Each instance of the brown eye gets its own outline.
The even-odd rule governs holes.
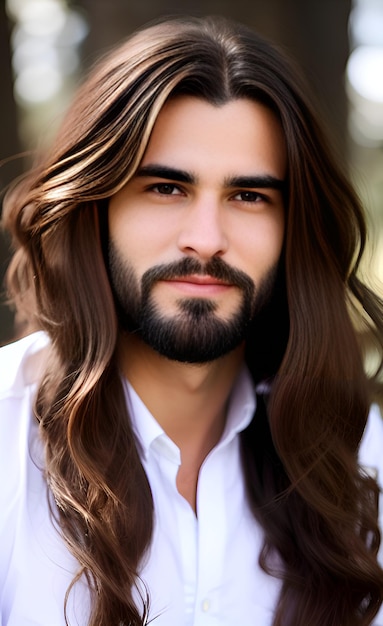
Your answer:
[[[162,195],[176,195],[180,193],[179,189],[174,184],[164,183],[159,183],[161,184],[157,184],[151,188],[154,191]]]
[[[257,192],[253,191],[243,191],[238,193],[237,193],[234,199],[238,199],[243,202],[247,202],[252,203],[261,201],[265,201],[265,197]]]

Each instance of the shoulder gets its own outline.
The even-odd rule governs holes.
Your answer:
[[[49,341],[48,337],[44,332],[40,331],[27,336],[15,342],[0,348],[0,400],[12,396],[18,396],[23,393],[26,387],[36,384],[41,377],[45,366]]]
[[[49,346],[49,341],[46,333],[38,332],[6,346],[0,349],[0,472],[8,472],[13,467],[15,476],[17,472],[17,467],[26,453],[30,437],[34,424],[32,408],[37,387],[46,365],[47,350]]]
[[[49,346],[48,336],[40,332],[24,338],[0,349],[0,518],[0,550],[2,557],[0,564],[0,588],[11,557],[19,520],[25,517],[25,508],[28,497],[35,497],[37,490],[36,485],[40,485],[42,479],[43,451],[39,436],[38,424],[33,415],[33,404],[37,386],[46,363],[46,351]]]
[[[359,460],[361,465],[376,478],[380,488],[379,507],[379,524],[381,532],[383,532],[383,419],[380,408],[376,405],[373,405],[370,411],[367,423],[360,447],[359,452]],[[375,626],[383,626],[383,605],[373,623]],[[383,568],[383,542],[381,542],[378,554],[378,561]]]
[[[45,333],[39,332],[0,349],[0,510],[4,509],[4,501],[8,504],[15,499],[22,485],[22,475],[32,457],[32,448],[35,442],[39,440],[37,422],[34,418],[33,407],[36,390],[44,369],[46,361],[46,350],[49,345],[49,341]]]
[[[374,404],[371,408],[364,433],[361,442],[359,450],[359,461],[362,466],[376,474],[378,482],[383,489],[383,420],[379,406]]]

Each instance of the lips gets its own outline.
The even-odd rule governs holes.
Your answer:
[[[177,277],[170,279],[170,282],[183,282],[192,284],[203,285],[215,285],[230,286],[230,284],[222,280],[216,278],[209,275],[191,275],[187,276]]]
[[[224,281],[208,275],[187,275],[189,276],[176,277],[166,280],[160,281],[175,289],[189,295],[200,296],[212,296],[217,295],[226,291],[233,285]]]

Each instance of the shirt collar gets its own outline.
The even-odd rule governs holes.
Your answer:
[[[243,366],[237,378],[232,390],[229,400],[226,423],[224,431],[219,444],[220,447],[230,442],[236,434],[244,430],[250,423],[254,415],[256,408],[256,398],[253,381],[247,367]]]
[[[155,450],[179,465],[181,464],[181,457],[179,448],[167,435],[143,402],[128,380],[124,379],[124,386],[127,405],[133,429],[141,449],[141,454],[147,459],[151,448]],[[256,399],[253,382],[245,365],[238,375],[229,399],[226,424],[222,437],[217,447],[222,447],[230,442],[236,435],[248,426],[254,414],[256,406]]]

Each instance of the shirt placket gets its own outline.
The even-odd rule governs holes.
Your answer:
[[[223,465],[223,456],[220,450],[216,449],[206,459],[200,471],[197,495],[198,524],[197,567],[197,581],[195,601],[195,614],[193,626],[214,626],[222,623],[220,594],[225,551],[225,538],[227,534],[227,524],[225,508],[224,492],[225,469]]]
[[[157,455],[158,467],[163,477],[164,485],[167,484],[170,491],[170,499],[173,503],[173,509],[176,519],[177,537],[174,537],[174,542],[178,540],[180,563],[182,571],[181,576],[183,583],[184,598],[185,626],[194,626],[194,613],[196,601],[198,578],[198,522],[195,514],[190,505],[177,490],[176,480],[180,462],[175,452],[173,442],[169,451],[167,439],[163,438],[154,443],[153,447]]]

